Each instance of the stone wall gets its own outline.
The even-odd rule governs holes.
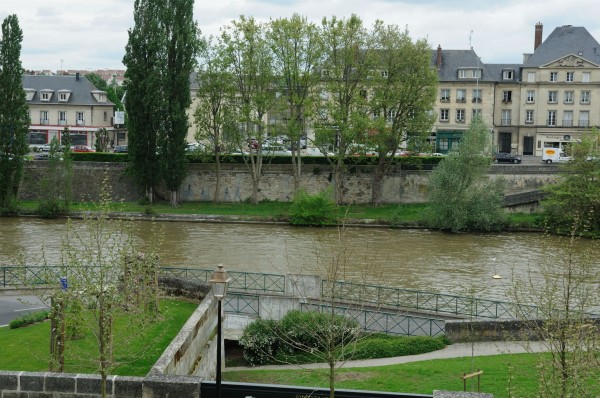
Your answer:
[[[117,200],[135,201],[142,196],[142,191],[125,172],[125,163],[74,162],[74,199],[78,201],[88,200],[97,198],[104,179],[111,185],[113,198]],[[384,179],[383,190],[383,202],[388,203],[424,203],[427,199],[427,184],[430,171],[420,171],[402,170],[397,167],[389,170]],[[557,166],[549,165],[531,166],[495,165],[490,168],[489,178],[503,178],[507,181],[506,195],[535,190],[555,180],[558,170]],[[260,187],[259,200],[286,201],[291,200],[294,186],[291,165],[268,165],[264,166]],[[212,201],[215,184],[214,164],[190,164],[188,175],[182,185],[180,194],[183,201]],[[225,202],[242,202],[250,197],[252,185],[250,175],[245,166],[237,164],[223,164],[222,168],[221,187],[221,199]],[[371,191],[374,166],[355,166],[350,169],[343,181],[344,202],[359,204],[369,203],[371,199]],[[302,187],[310,193],[317,193],[328,188],[333,189],[331,168],[326,165],[311,165],[303,165],[303,174]],[[39,197],[40,183],[48,168],[48,162],[29,162],[25,169],[25,174],[20,193],[21,199],[35,199]],[[168,198],[167,192],[159,188],[158,193],[161,198]]]

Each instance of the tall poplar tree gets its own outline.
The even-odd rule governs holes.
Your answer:
[[[5,18],[2,24],[2,37],[0,43],[0,210],[11,210],[18,195],[18,190],[23,171],[24,156],[28,153],[27,134],[29,121],[28,110],[22,85],[22,75],[23,71],[20,59],[21,47],[23,36],[17,17],[14,13]]]
[[[124,63],[127,68],[126,77],[127,94],[126,99],[126,108],[128,113],[129,143],[129,155],[133,168],[133,172],[144,187],[149,200],[154,201],[155,187],[162,180],[170,192],[170,204],[175,207],[178,202],[178,189],[186,173],[187,167],[185,152],[188,123],[186,112],[191,103],[189,80],[198,50],[197,26],[193,19],[193,0],[136,0],[134,7],[134,28],[130,30]]]
[[[161,22],[164,38],[166,62],[163,66],[164,82],[162,93],[165,97],[166,103],[166,110],[164,132],[159,138],[159,160],[162,179],[170,193],[170,203],[172,207],[177,207],[179,199],[178,194],[180,186],[187,172],[187,160],[185,156],[187,134],[189,125],[186,111],[191,106],[190,81],[190,76],[193,70],[199,50],[198,28],[193,19],[193,10],[194,0],[162,0],[163,8]],[[154,117],[162,117],[161,114]]]
[[[154,191],[159,182],[158,145],[158,137],[164,128],[165,99],[162,90],[162,81],[164,50],[163,38],[160,29],[160,13],[162,9],[162,1],[152,0],[136,0],[134,4],[134,27],[129,30],[129,37],[123,62],[127,69],[125,75],[126,96],[125,105],[128,116],[127,123],[129,137],[128,146],[130,169],[138,183],[145,189],[146,197],[150,202],[154,202]]]

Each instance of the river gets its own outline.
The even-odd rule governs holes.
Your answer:
[[[551,256],[558,248],[566,244],[566,239],[531,233],[450,234],[418,229],[350,228],[341,231],[335,228],[308,228],[274,225],[206,223],[194,222],[162,222],[156,224],[164,239],[158,250],[163,266],[211,269],[221,262],[228,270],[268,273],[312,273],[323,274],[327,268],[324,264],[335,259],[342,265],[340,278],[363,280],[367,274],[373,283],[461,295],[472,292],[485,298],[506,299],[506,293],[516,279],[525,280],[530,270],[536,279],[540,261],[554,261]],[[0,265],[15,265],[20,254],[24,254],[28,265],[42,264],[42,252],[47,264],[59,264],[61,247],[67,224],[65,219],[51,220],[32,218],[0,218]],[[152,234],[152,222],[135,221],[135,238],[148,243]],[[592,241],[580,241],[580,251],[592,249]],[[491,279],[494,274],[500,275],[503,279]],[[80,221],[74,220],[75,225],[82,225]]]

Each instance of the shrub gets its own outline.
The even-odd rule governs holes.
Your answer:
[[[33,312],[25,314],[13,320],[9,324],[9,328],[14,329],[27,326],[36,323],[41,322],[47,319],[49,315],[49,311],[42,311],[40,312]]]
[[[277,328],[278,326],[276,321],[259,319],[253,322],[245,328],[239,342],[243,349],[243,355],[248,364],[252,366],[264,364],[273,362],[276,352],[279,346],[279,342]]]
[[[435,351],[446,347],[446,341],[444,337],[435,338],[424,336],[407,337],[405,336],[392,336],[376,334],[359,341],[355,347],[348,347],[348,355],[353,359],[362,359],[383,358],[410,355],[415,355]]]
[[[40,216],[44,218],[55,218],[65,213],[67,209],[63,206],[62,201],[57,199],[42,199],[39,204],[37,211]]]
[[[289,210],[290,223],[293,225],[314,226],[320,226],[335,225],[337,222],[337,207],[327,192],[322,192],[316,195],[310,195],[303,190],[297,193]]]
[[[339,315],[335,315],[332,319],[330,314],[326,314],[317,312],[303,312],[295,310],[287,313],[280,321],[280,328],[282,335],[304,349],[321,351],[325,350],[331,339],[335,340],[333,345],[337,346],[352,340],[354,335],[358,332],[359,326],[357,322]]]

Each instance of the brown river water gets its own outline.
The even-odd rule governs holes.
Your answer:
[[[450,234],[418,229],[350,228],[341,231],[335,228],[306,228],[276,225],[185,222],[157,222],[164,240],[158,249],[163,266],[209,269],[222,262],[228,270],[251,272],[284,274],[291,273],[324,274],[324,262],[338,259],[343,266],[339,279],[362,279],[365,274],[376,277],[371,279],[390,286],[462,295],[472,292],[477,296],[493,299],[506,299],[506,292],[516,280],[526,279],[530,271],[535,279],[540,261],[547,261],[558,248],[567,244],[564,239],[533,233]],[[42,251],[48,264],[59,264],[61,245],[67,224],[65,220],[46,220],[34,218],[0,218],[0,266],[14,265],[18,256],[24,253],[27,265],[39,265]],[[150,241],[152,223],[144,221],[135,221],[135,237],[142,241]],[[579,241],[581,251],[592,248],[592,241]],[[503,279],[491,279],[494,274],[500,275]]]

